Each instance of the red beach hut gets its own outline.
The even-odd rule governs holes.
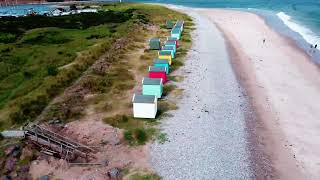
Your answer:
[[[161,78],[163,83],[166,83],[167,81],[166,71],[166,67],[164,66],[150,66],[149,69],[149,78]]]

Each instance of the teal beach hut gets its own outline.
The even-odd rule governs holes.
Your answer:
[[[163,90],[163,86],[162,79],[160,78],[143,78],[142,83],[142,94],[145,95],[153,95],[157,97],[157,98],[161,98],[162,96]]]
[[[172,58],[175,58],[175,47],[171,46],[163,46],[162,49],[162,51],[170,51],[171,53]]]
[[[177,49],[176,48],[177,46],[176,41],[168,41],[163,45],[165,46],[169,46],[170,48],[170,46],[174,48],[174,49],[175,54]]]
[[[171,29],[175,26],[175,22],[172,20],[167,20],[166,23],[166,27],[167,29]]]
[[[172,29],[171,34],[171,38],[177,38],[179,41],[181,38],[181,29],[177,28],[173,28],[175,29]]]
[[[169,71],[169,69],[170,65],[168,60],[166,59],[158,59],[154,60],[154,62],[153,66],[162,66],[166,67],[166,74],[169,74],[170,69]]]
[[[150,38],[149,45],[149,49],[154,50],[160,50],[161,48],[161,44],[160,39],[156,38],[152,38],[151,40]]]

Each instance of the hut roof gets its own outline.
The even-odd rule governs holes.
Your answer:
[[[133,100],[133,103],[148,103],[153,104],[155,102],[156,96],[152,95],[146,95],[134,94],[133,98],[132,102]]]
[[[174,37],[167,37],[167,41],[177,41],[178,39]]]
[[[181,29],[175,28],[176,29],[172,29],[171,33],[181,33]]]
[[[155,59],[154,62],[156,64],[169,64],[169,61],[166,59]]]
[[[158,38],[152,38],[151,37],[150,42],[160,42],[160,39]]]
[[[162,50],[174,50],[174,46],[164,46],[163,45]]]
[[[184,21],[180,20],[178,21],[177,21],[176,25],[183,25],[184,23]]]
[[[166,72],[166,67],[164,66],[149,66],[149,72]]]
[[[170,55],[171,57],[171,52],[167,51],[159,51],[159,55]]]
[[[176,41],[168,41],[164,44],[167,45],[176,45]]]
[[[161,85],[162,83],[162,79],[160,78],[143,78],[142,83],[144,85]]]

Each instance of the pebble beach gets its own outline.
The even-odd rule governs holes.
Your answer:
[[[156,143],[151,146],[151,164],[163,179],[250,179],[250,169],[249,154],[246,147],[247,142],[246,137],[245,112],[250,111],[247,107],[244,93],[239,84],[233,71],[222,35],[214,25],[205,17],[195,12],[190,11],[189,15],[193,18],[196,25],[196,29],[193,33],[193,46],[190,51],[184,66],[176,73],[185,75],[185,80],[178,85],[178,87],[184,89],[183,97],[178,103],[179,109],[171,113],[175,116],[166,119],[161,126],[162,131],[168,135],[169,141],[163,144]]]

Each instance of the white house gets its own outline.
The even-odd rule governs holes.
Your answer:
[[[157,113],[157,97],[153,95],[142,95],[134,94],[132,101],[133,103],[133,112],[134,118],[155,118]]]

